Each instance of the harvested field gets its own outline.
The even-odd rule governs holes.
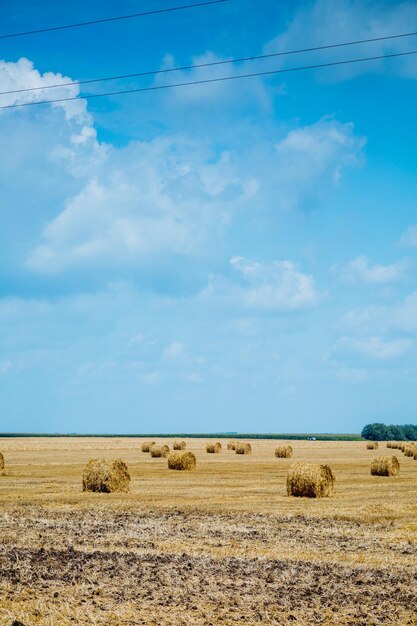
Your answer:
[[[197,456],[197,469],[192,472],[174,472],[148,455],[138,455],[142,441],[135,439],[28,439],[0,440],[0,446],[7,457],[8,473],[0,478],[0,625],[9,626],[15,618],[28,626],[100,625],[104,626],[253,624],[347,626],[417,625],[417,464],[411,456],[402,458],[400,475],[382,480],[369,474],[369,454],[362,442],[297,442],[297,461],[330,464],[337,478],[332,499],[291,498],[286,495],[286,475],[292,459],[274,459],[275,441],[252,441],[252,454],[238,459],[235,454],[206,454],[206,440],[186,439],[187,449]],[[79,486],[84,464],[92,457],[124,459],[131,475],[130,493],[82,493]],[[172,445],[172,440],[160,439],[157,446]]]

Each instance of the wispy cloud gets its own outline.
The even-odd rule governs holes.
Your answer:
[[[337,265],[333,268],[336,274],[345,282],[358,283],[362,283],[372,285],[384,285],[394,283],[403,280],[410,265],[409,261],[405,259],[394,263],[385,265],[379,264],[372,264],[366,256],[360,256],[345,264],[341,264]]]
[[[230,279],[220,276],[212,276],[208,287],[200,296],[205,299],[212,299],[230,303],[240,307],[261,311],[288,311],[307,308],[314,306],[320,301],[320,295],[315,286],[313,277],[298,270],[295,264],[288,260],[263,263],[256,261],[250,261],[242,257],[234,257],[229,261],[235,275]]]
[[[340,338],[334,348],[335,355],[358,355],[378,360],[388,360],[397,358],[409,351],[413,344],[412,340],[406,339],[386,340],[378,336],[369,337],[358,339],[347,337]]]
[[[403,246],[412,247],[417,247],[417,225],[411,225],[406,231],[401,238],[400,242]]]
[[[319,46],[329,43],[339,43],[381,37],[388,35],[410,32],[417,30],[417,7],[415,3],[406,1],[398,2],[373,3],[356,0],[316,0],[311,3],[303,3],[292,19],[287,29],[269,42],[265,47],[266,52],[272,52]],[[367,63],[356,63],[339,67],[315,71],[321,80],[330,81],[349,80],[359,75],[388,72],[405,77],[417,78],[416,66],[413,57],[396,58],[395,65],[389,65],[389,61],[380,60]],[[371,47],[365,44],[326,51],[326,61],[349,59],[387,54],[409,50],[409,42],[405,39],[374,42]],[[282,64],[298,65],[292,55],[281,60]],[[322,56],[316,56],[314,60],[311,56],[309,62],[323,62]]]

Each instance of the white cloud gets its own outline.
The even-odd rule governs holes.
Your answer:
[[[221,236],[234,218],[237,226],[240,211],[254,207],[275,207],[275,211],[293,209],[313,197],[317,189],[327,189],[338,177],[342,166],[354,162],[364,142],[353,135],[353,126],[330,120],[322,120],[316,124],[293,131],[277,144],[264,142],[256,151],[242,154],[223,152],[215,159],[196,142],[190,142],[182,138],[173,138],[145,143],[135,143],[123,149],[108,151],[94,170],[96,174],[77,195],[68,200],[64,209],[44,227],[41,240],[30,252],[27,258],[27,268],[40,273],[57,274],[75,268],[139,267],[150,259],[163,260],[173,255],[182,258],[200,256],[212,247],[213,239]]]
[[[132,145],[110,153],[98,176],[92,178],[79,193],[68,200],[63,211],[44,227],[41,242],[28,254],[27,267],[41,273],[58,273],[74,268],[137,267],[152,258],[159,262],[172,255],[183,257],[200,254],[206,238],[222,227],[222,200],[217,198],[219,191],[212,188],[207,179],[204,157],[196,147],[183,140],[156,140],[152,142]],[[236,180],[232,196],[236,201],[245,195],[244,187]],[[229,185],[224,179],[223,189]]]
[[[361,160],[361,151],[365,144],[365,139],[354,134],[353,124],[342,124],[336,120],[325,118],[309,126],[301,127],[289,132],[287,136],[275,146],[279,169],[277,173],[279,186],[277,190],[278,196],[284,207],[293,209],[306,197],[322,196],[322,191],[339,182],[343,166],[359,164]]]
[[[417,30],[417,3],[407,1],[399,2],[372,3],[359,0],[317,0],[312,3],[304,3],[288,26],[287,30],[273,39],[265,47],[266,53],[312,47],[380,37],[400,33],[405,33]],[[317,70],[318,74],[322,80],[347,80],[362,74],[388,72],[407,77],[417,78],[415,57],[396,58],[392,64],[389,60],[380,60]],[[325,59],[322,52],[310,53],[308,63],[318,63],[381,55],[410,50],[410,39],[403,38],[327,50]],[[305,55],[292,55],[281,59],[281,64],[289,66],[304,65]]]
[[[270,96],[263,80],[257,77],[243,80],[236,79],[216,82],[206,84],[202,83],[185,87],[181,87],[171,90],[164,96],[170,107],[177,106],[191,106],[198,105],[199,111],[208,109],[212,107],[241,106],[255,105],[265,109],[270,107]],[[201,67],[190,70],[176,72],[172,74],[168,73],[162,73],[156,76],[154,84],[158,86],[162,85],[195,82],[227,77],[231,78],[243,74],[256,73],[260,67],[259,62],[247,62],[239,64],[219,64],[229,59],[207,50],[204,54],[193,56],[190,61],[190,65],[203,65],[209,63],[218,63],[210,67]],[[162,70],[174,68],[178,66],[173,56],[166,55],[161,66]]]
[[[315,287],[313,277],[299,271],[293,262],[287,260],[262,263],[249,261],[241,257],[233,257],[230,262],[235,274],[235,280],[227,280],[221,277],[212,277],[208,287],[203,293],[202,297],[224,300],[251,309],[269,311],[288,311],[306,308],[316,305],[320,297]]]
[[[401,244],[408,247],[417,247],[417,225],[411,225],[403,235],[400,241]]]
[[[154,371],[147,373],[140,376],[140,382],[148,386],[152,386],[158,384],[161,380],[161,373],[157,371]]]
[[[74,80],[59,73],[47,72],[41,74],[34,66],[33,62],[23,57],[16,62],[7,62],[0,59],[0,92],[11,91],[16,93],[0,95],[0,106],[6,106],[38,102],[46,100],[56,100],[68,98],[76,98],[79,94],[79,84],[64,86],[52,89],[47,87],[57,84],[75,82]],[[50,104],[52,108],[62,108],[67,120],[74,119],[81,124],[83,129],[79,135],[74,137],[74,142],[83,142],[90,135],[94,133],[93,129],[87,130],[88,126],[91,126],[92,119],[87,110],[87,101],[81,98],[76,100],[57,102]],[[0,114],[5,114],[7,110],[0,110]],[[24,89],[35,89],[32,91],[20,91]]]
[[[358,384],[363,383],[369,379],[369,374],[366,369],[360,368],[350,367],[343,367],[336,369],[335,374],[338,379],[343,382],[353,384]]]
[[[366,307],[354,309],[345,314],[341,321],[342,326],[356,331],[365,332],[383,332],[394,331],[406,333],[413,333],[417,332],[417,291],[406,297],[403,301],[392,305],[371,305]]]
[[[182,357],[184,354],[184,350],[185,350],[184,346],[181,342],[177,341],[170,343],[165,349],[162,356],[166,359],[176,359]]]
[[[404,354],[409,351],[413,344],[412,340],[404,339],[400,339],[387,341],[378,336],[372,336],[366,338],[356,339],[348,337],[343,337],[338,340],[334,350],[336,354],[356,354],[378,360],[387,360],[394,359]]]
[[[12,137],[16,149],[0,177],[0,183],[6,178],[11,188],[5,200],[0,200],[7,207],[7,198],[19,199],[19,213],[13,204],[6,215],[12,233],[24,228],[26,237],[19,245],[19,265],[41,277],[83,272],[98,280],[124,270],[140,270],[142,275],[166,271],[167,275],[190,262],[210,259],[231,231],[238,232],[244,220],[264,218],[276,220],[283,211],[309,208],[337,182],[344,168],[359,162],[364,139],[356,136],[352,125],[326,118],[283,135],[279,127],[258,142],[242,140],[240,125],[219,151],[211,140],[190,139],[183,135],[132,143],[120,148],[98,142],[92,117],[87,110],[85,101],[81,99],[73,103],[63,103],[39,109],[27,109],[4,111],[0,119],[7,132],[24,127],[20,144]],[[28,59],[21,59],[16,63],[0,62],[0,89],[18,89],[28,85],[45,86],[72,79],[51,73],[40,74]],[[36,101],[45,98],[45,90],[14,95],[10,102]],[[80,92],[76,86],[59,88],[62,97],[76,95]],[[276,305],[277,293],[267,295],[265,286],[263,300],[271,299]],[[11,139],[3,134],[0,138],[0,148]],[[27,141],[31,129],[37,129],[33,141]],[[20,171],[20,180],[15,181],[11,174]],[[11,255],[6,251],[2,254],[10,264]],[[294,295],[291,306],[298,306]],[[50,188],[51,178],[57,183]]]
[[[12,361],[8,360],[6,361],[0,362],[0,374],[4,374],[10,370],[12,369],[13,365]]]
[[[408,268],[409,264],[407,260],[402,260],[388,265],[372,264],[366,256],[361,256],[356,258],[344,265],[335,266],[335,270],[342,280],[353,283],[360,282],[373,285],[383,285],[397,282],[403,279]]]

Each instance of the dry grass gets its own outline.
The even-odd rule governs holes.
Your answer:
[[[119,492],[128,492],[131,478],[126,463],[120,459],[109,461],[102,459],[90,459],[85,466],[82,477],[82,487],[83,491],[87,491],[104,493]]]
[[[293,454],[293,449],[291,445],[287,445],[283,446],[279,446],[275,448],[275,452],[274,453],[276,458],[291,458]]]
[[[314,498],[328,497],[332,493],[335,481],[335,478],[329,465],[325,464],[299,463],[295,463],[288,469],[287,480],[287,494],[290,496]]]
[[[209,453],[220,453],[222,449],[222,446],[220,442],[215,442],[217,443],[210,443],[206,445],[206,452]]]
[[[28,626],[193,626],[255,624],[315,626],[416,626],[417,528],[417,463],[411,458],[402,457],[400,474],[393,479],[379,479],[369,474],[370,457],[362,442],[297,442],[297,461],[330,465],[338,479],[332,498],[291,498],[286,495],[286,476],[291,460],[275,461],[276,441],[252,441],[252,454],[243,460],[232,454],[206,455],[204,439],[187,439],[187,448],[197,457],[198,465],[194,472],[174,472],[148,455],[138,455],[141,439],[3,439],[0,446],[7,459],[8,475],[0,477],[0,625],[9,626],[15,618]],[[130,492],[103,495],[80,491],[79,479],[86,461],[93,456],[110,460],[120,456],[127,462],[132,478]],[[173,442],[163,438],[156,440],[159,447]]]
[[[399,472],[400,466],[397,457],[395,456],[388,457],[388,456],[373,458],[371,465],[371,475],[380,476],[397,476]]]
[[[188,451],[178,451],[171,453],[168,457],[168,468],[172,470],[183,470],[188,471],[196,469],[196,457],[192,452]]]

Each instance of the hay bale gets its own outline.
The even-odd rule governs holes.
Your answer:
[[[404,451],[404,455],[407,457],[413,457],[414,455],[415,450],[417,449],[414,443],[412,444],[406,445]]]
[[[5,463],[3,454],[0,451],[0,471],[4,469],[5,467]]]
[[[398,449],[402,452],[404,452],[406,445],[405,443],[400,443]]]
[[[240,442],[236,444],[235,451],[236,454],[248,454],[252,453],[251,444],[249,443]]]
[[[391,446],[389,446],[393,449],[399,449],[400,444],[397,442],[391,442]]]
[[[155,445],[155,441],[150,441],[152,442],[143,442],[141,447],[141,451],[145,453],[149,453],[153,445]]]
[[[231,450],[235,451],[235,450],[237,443],[236,441],[229,441],[227,445],[227,450]]]
[[[417,446],[414,451],[414,456],[413,454],[414,460],[417,460]]]
[[[206,445],[206,452],[209,453],[220,453],[222,449],[222,446],[220,442],[215,442],[217,443],[210,443]]]
[[[191,452],[187,451],[178,451],[176,452],[172,452],[168,457],[168,468],[174,470],[186,470],[188,471],[196,469],[196,459],[195,455]]]
[[[386,443],[386,447],[388,448],[392,448],[393,446],[393,442],[387,441]]]
[[[292,457],[293,453],[293,449],[291,445],[288,445],[284,446],[278,446],[275,450],[275,457],[280,458],[288,458]]]
[[[368,450],[374,449],[378,449],[378,442],[374,441],[375,442],[368,441],[366,445],[366,449],[370,449]]]
[[[386,456],[382,457],[377,457],[372,460],[371,467],[371,474],[378,476],[395,476],[398,474],[400,465],[396,456]]]
[[[295,463],[290,466],[287,476],[287,494],[290,496],[316,498],[323,497],[327,497],[331,495],[335,482],[335,478],[329,465],[310,463]]]
[[[83,472],[82,481],[83,491],[87,491],[107,493],[118,491],[119,492],[128,492],[131,478],[126,463],[120,459],[110,461],[103,459],[90,459],[86,465]]]
[[[170,451],[169,447],[168,445],[160,446],[159,447],[155,445],[151,447],[150,452],[150,456],[153,458],[165,458],[169,455]]]
[[[186,442],[184,441],[174,441],[173,448],[173,450],[185,450],[186,448]]]

